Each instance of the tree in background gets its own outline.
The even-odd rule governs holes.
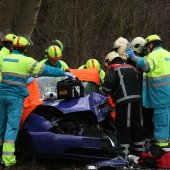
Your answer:
[[[111,50],[113,43],[118,37],[123,36],[130,41],[137,36],[141,36],[145,37],[150,34],[159,34],[166,44],[165,45],[170,48],[169,39],[168,35],[170,34],[170,15],[169,17],[170,4],[170,0],[149,0],[151,1],[143,0],[139,1],[135,0],[63,0],[43,0],[35,29],[32,36],[34,40],[33,52],[38,55],[38,60],[42,60],[45,55],[43,50],[48,46],[49,42],[57,38],[63,42],[64,46],[64,59],[71,67],[76,68],[87,60],[93,56],[102,63],[105,55]]]
[[[111,50],[113,43],[118,37],[122,36],[126,38],[130,41],[137,36],[145,37],[151,34],[157,34],[162,38],[165,43],[166,48],[170,48],[170,43],[169,39],[170,33],[170,13],[169,15],[170,7],[170,1],[168,0],[112,0],[37,0],[1,0],[0,3],[0,32],[11,31],[17,34],[25,35],[33,40],[34,45],[30,51],[34,57],[35,55],[37,60],[42,60],[45,55],[44,51],[48,46],[51,41],[57,38],[63,42],[64,46],[64,51],[63,53],[64,59],[73,69],[85,63],[86,60],[93,57],[97,59],[102,63],[106,54]]]
[[[1,34],[5,34],[9,32],[12,32],[17,35],[23,35],[27,37],[31,37],[31,36],[36,24],[37,17],[42,0],[1,0],[0,3],[0,9],[1,13],[0,18],[0,30]]]

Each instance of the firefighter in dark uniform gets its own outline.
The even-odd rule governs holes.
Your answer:
[[[105,65],[108,69],[105,76],[104,83],[102,87],[102,94],[105,95],[110,95],[115,103],[116,103],[116,112],[115,125],[120,135],[120,140],[123,153],[126,159],[128,155],[129,154],[134,154],[138,155],[139,153],[143,151],[145,142],[144,140],[145,138],[143,128],[143,121],[141,105],[141,93],[140,84],[138,78],[138,74],[135,68],[129,64],[125,64],[123,59],[119,56],[119,54],[113,51],[106,56],[105,61]]]

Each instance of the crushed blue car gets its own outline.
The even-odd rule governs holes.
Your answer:
[[[76,160],[80,160],[89,162],[93,162],[110,160],[117,157],[119,155],[121,155],[121,149],[120,144],[118,139],[118,135],[110,116],[110,111],[107,105],[107,97],[106,97],[98,93],[93,92],[88,95],[84,97],[76,98],[68,100],[47,100],[41,105],[36,108],[29,116],[26,120],[21,131],[20,131],[17,142],[17,149],[16,154],[19,159],[29,161],[36,157],[45,158],[58,158]],[[122,166],[124,166],[126,162],[122,161]]]

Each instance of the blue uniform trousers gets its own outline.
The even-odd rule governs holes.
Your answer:
[[[170,107],[161,107],[157,108],[154,108],[154,136],[156,139],[157,140],[161,142],[168,142],[169,139],[170,141]]]
[[[16,140],[19,129],[21,116],[22,114],[23,102],[23,98],[20,98],[12,96],[8,96],[0,95],[0,140],[3,145],[2,156],[3,162],[4,160],[5,165],[9,166],[15,163],[16,162],[14,153],[15,151],[15,140]]]

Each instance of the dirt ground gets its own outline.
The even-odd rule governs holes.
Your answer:
[[[17,165],[13,167],[10,168],[10,170],[86,170],[85,165],[84,163],[72,162],[65,160],[67,161],[59,160],[43,160],[39,161],[35,161],[25,164],[24,163],[21,165]]]

